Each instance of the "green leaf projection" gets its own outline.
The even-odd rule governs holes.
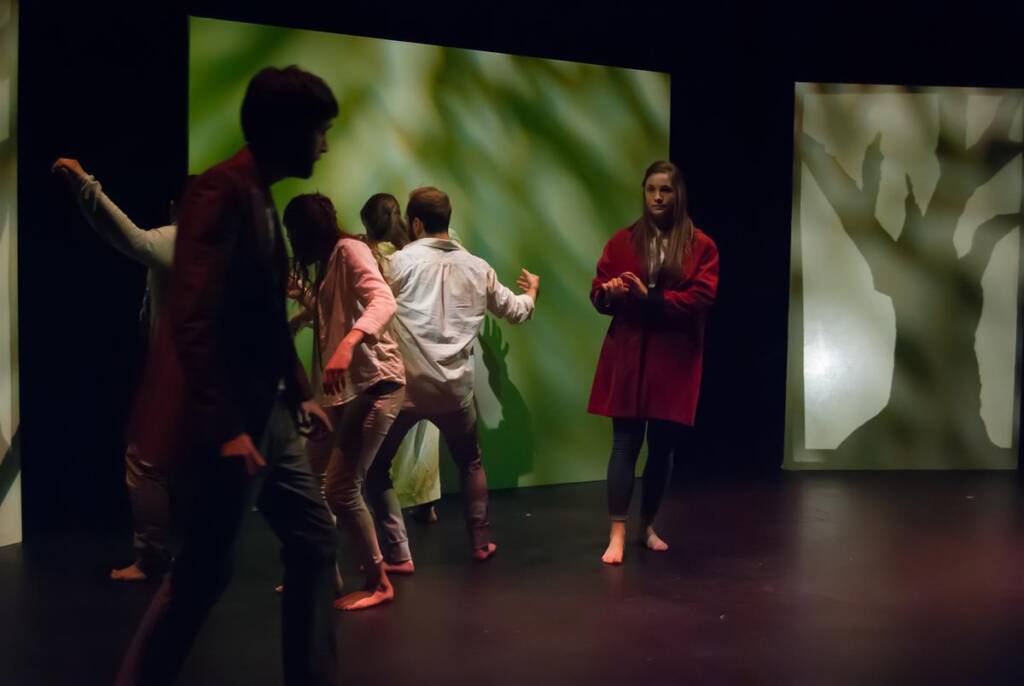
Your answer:
[[[1017,463],[1019,399],[1018,313],[1022,207],[1022,141],[1024,137],[1024,92],[1017,90],[797,84],[787,444],[786,465],[791,468],[943,469],[1012,469]]]
[[[542,277],[540,302],[533,319],[516,328],[504,322],[485,326],[476,358],[481,437],[490,485],[497,488],[603,479],[610,445],[609,422],[586,414],[586,404],[599,349],[609,321],[595,313],[587,298],[599,251],[614,231],[634,221],[642,209],[641,176],[648,163],[668,156],[670,85],[667,74],[334,34],[192,18],[190,39],[189,166],[196,173],[233,153],[243,144],[237,118],[248,78],[265,66],[297,65],[324,78],[338,98],[341,112],[329,134],[329,148],[311,179],[282,181],[273,190],[279,210],[297,193],[319,191],[331,197],[347,230],[362,233],[357,213],[367,198],[376,192],[392,192],[403,204],[412,188],[433,184],[449,193],[453,207],[452,225],[469,250],[487,260],[510,288],[522,266]],[[296,339],[301,353],[309,359],[309,332]]]
[[[18,2],[14,0],[0,0],[0,546],[18,542],[22,537],[19,420],[18,304],[17,237],[17,142]]]

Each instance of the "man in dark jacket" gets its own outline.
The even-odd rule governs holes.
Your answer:
[[[183,547],[151,603],[121,667],[118,683],[154,685],[173,682],[203,621],[230,581],[234,541],[253,498],[281,541],[284,567],[283,636],[285,684],[333,684],[336,670],[331,611],[334,565],[334,527],[304,454],[298,430],[322,434],[329,421],[311,397],[308,381],[295,353],[286,317],[287,256],[269,186],[286,177],[309,178],[316,160],[326,151],[325,134],[339,107],[324,81],[295,67],[265,69],[251,79],[240,111],[246,148],[207,171],[192,184],[181,203],[174,263],[164,315],[156,327],[129,433],[146,459],[177,473],[189,493]]]

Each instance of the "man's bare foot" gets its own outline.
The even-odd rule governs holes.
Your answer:
[[[275,587],[274,592],[280,594],[284,592],[284,584],[280,584]]]
[[[333,605],[335,609],[345,611],[352,611],[366,609],[392,601],[395,595],[393,587],[386,578],[370,590],[357,591],[346,595],[334,601]]]
[[[647,526],[641,538],[641,542],[650,550],[660,552],[669,550],[668,544],[659,537],[652,526]]]
[[[625,540],[626,530],[625,522],[612,521],[609,539],[609,544],[601,558],[603,563],[610,565],[618,565],[622,563]]]
[[[137,562],[123,568],[111,570],[110,577],[113,581],[132,582],[144,581],[148,579],[146,573],[142,571]]]
[[[473,549],[472,558],[477,561],[484,561],[489,559],[495,552],[497,548],[496,544],[492,542],[493,543],[488,543],[486,547],[478,548]]]
[[[389,574],[402,574],[406,575],[413,574],[415,570],[415,566],[411,558],[405,561],[397,563],[392,563],[384,562],[383,567],[384,571]]]

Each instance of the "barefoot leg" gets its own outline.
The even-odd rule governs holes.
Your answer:
[[[387,603],[394,599],[394,589],[381,562],[372,568],[367,577],[367,582],[364,590],[351,593],[340,598],[334,602],[335,609],[346,611],[352,611],[365,609]]]
[[[415,567],[412,558],[398,563],[392,563],[384,562],[383,567],[384,571],[389,574],[400,574],[409,575],[414,573]]]
[[[653,526],[649,524],[643,528],[643,532],[641,535],[641,543],[651,550],[660,552],[667,551],[669,547],[667,543],[660,538],[656,532]]]
[[[495,552],[497,548],[495,543],[491,542],[485,547],[474,549],[472,555],[474,560],[479,561],[484,561],[490,558]]]
[[[133,582],[144,581],[148,578],[146,573],[140,568],[138,560],[130,565],[122,568],[112,570],[110,574],[110,578],[115,581],[128,582]]]
[[[611,565],[617,565],[622,563],[626,532],[626,522],[613,520],[610,527],[609,544],[601,559],[603,563]]]

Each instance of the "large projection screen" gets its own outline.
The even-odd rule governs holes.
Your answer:
[[[0,546],[20,542],[22,535],[20,472],[20,456],[18,436],[19,414],[17,256],[17,116],[18,0],[0,0]]]
[[[1014,469],[1017,461],[1020,382],[1019,321],[1022,190],[1022,91],[971,88],[798,84],[796,88],[786,468],[919,469]]]
[[[641,176],[648,163],[668,156],[670,84],[667,74],[192,17],[190,31],[189,168],[195,174],[235,152],[243,143],[237,117],[248,78],[263,67],[295,64],[326,79],[340,102],[341,113],[330,132],[329,151],[308,181],[289,180],[274,186],[279,211],[295,194],[317,190],[333,198],[345,229],[362,234],[358,212],[369,195],[389,191],[404,204],[412,188],[431,184],[449,192],[453,206],[452,222],[465,246],[491,263],[501,280],[512,287],[521,266],[542,276],[541,296],[534,319],[516,328],[503,322],[479,343],[477,388],[482,446],[490,485],[498,488],[604,479],[610,442],[610,422],[587,414],[585,408],[598,353],[609,320],[596,314],[588,300],[589,285],[602,247],[614,231],[634,221],[642,209]],[[302,355],[309,360],[309,332],[296,340]]]

